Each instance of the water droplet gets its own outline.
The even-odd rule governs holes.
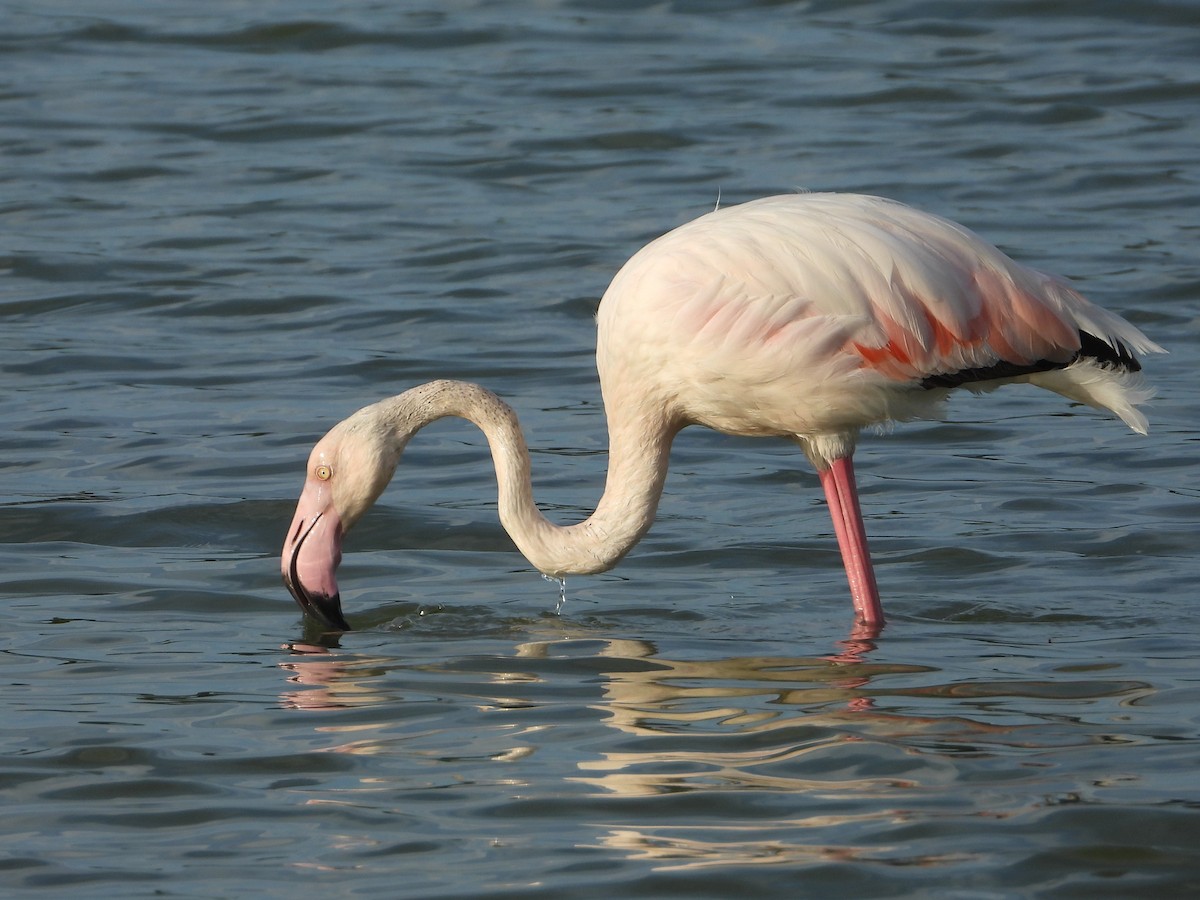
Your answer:
[[[559,597],[555,609],[555,614],[560,615],[567,600],[566,591],[566,584],[565,577],[556,577],[544,574],[541,576],[547,581],[558,584],[559,588]]]

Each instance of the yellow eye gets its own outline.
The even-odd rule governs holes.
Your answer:
[[[322,464],[317,466],[314,471],[315,476],[322,481],[326,481],[330,479],[332,475],[332,471],[329,465]]]

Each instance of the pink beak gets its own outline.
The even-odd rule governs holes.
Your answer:
[[[342,631],[351,630],[343,616],[335,574],[341,559],[342,526],[336,510],[328,497],[328,488],[321,482],[309,482],[298,501],[296,512],[283,547],[281,566],[284,583],[303,611],[331,629]]]

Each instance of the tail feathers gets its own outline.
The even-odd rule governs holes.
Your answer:
[[[1141,371],[1141,363],[1120,337],[1098,337],[1083,330],[1079,331],[1080,347],[1070,358],[1059,360],[1043,359],[1030,363],[1013,363],[1001,360],[988,366],[927,375],[919,383],[925,389],[965,387],[972,390],[991,389],[978,387],[980,383],[1014,380],[1052,370],[1068,368],[1081,361],[1090,362],[1110,373],[1136,373]],[[1165,352],[1146,339],[1138,343],[1139,348],[1148,346],[1159,352]],[[1139,332],[1128,325],[1123,331],[1122,337],[1127,338]]]
[[[1148,418],[1136,407],[1151,400],[1155,394],[1154,389],[1147,385],[1137,369],[1118,369],[1111,364],[1088,357],[1082,357],[1066,368],[1029,375],[1029,382],[1081,403],[1112,411],[1137,433],[1148,434]],[[1126,357],[1136,363],[1126,350]]]
[[[1104,340],[1084,331],[1080,331],[1081,346],[1076,358],[1093,360],[1103,367],[1128,372],[1140,372],[1142,367],[1140,362],[1120,339]]]
[[[1050,276],[1044,276],[1044,290],[1058,302],[1079,330],[1084,343],[1081,353],[1085,356],[1093,356],[1104,361],[1103,345],[1108,345],[1119,360],[1134,360],[1134,354],[1161,353],[1167,352],[1124,318],[1090,302],[1063,280]]]
[[[1148,420],[1137,407],[1153,398],[1155,391],[1145,383],[1140,374],[1141,364],[1135,354],[1166,353],[1164,349],[1123,318],[1086,300],[1065,281],[1047,276],[1046,288],[1070,313],[1080,333],[1081,347],[1074,361],[1064,368],[1030,375],[1030,382],[1082,403],[1112,411],[1137,433],[1147,434]]]

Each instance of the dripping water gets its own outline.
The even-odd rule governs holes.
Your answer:
[[[549,582],[558,584],[559,590],[559,595],[554,612],[560,616],[567,599],[565,577],[556,577],[542,573],[542,577]]]

